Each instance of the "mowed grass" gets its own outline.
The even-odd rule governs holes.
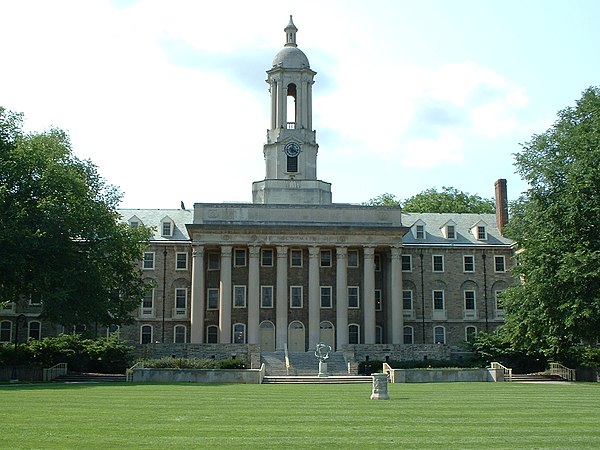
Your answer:
[[[389,384],[390,401],[370,400],[371,385],[239,385],[217,384],[130,384],[13,385],[0,387],[0,448],[243,448],[457,448],[600,448],[600,384],[447,383],[431,384]]]

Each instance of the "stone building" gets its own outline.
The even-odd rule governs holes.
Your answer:
[[[140,264],[144,274],[155,284],[135,313],[135,325],[121,328],[121,336],[135,343],[258,344],[263,352],[287,347],[291,353],[312,350],[318,342],[326,342],[339,351],[352,344],[376,345],[460,344],[482,330],[493,330],[504,321],[498,294],[512,282],[508,271],[512,263],[513,243],[501,235],[507,219],[506,180],[496,181],[497,214],[403,214],[399,208],[332,203],[331,184],[317,178],[318,143],[312,121],[312,87],[316,73],[296,43],[297,30],[291,19],[285,30],[285,47],[275,55],[271,69],[267,70],[271,110],[270,123],[264,148],[265,178],[252,184],[252,203],[195,203],[193,210],[181,209],[166,210],[124,209],[120,213],[130,226],[147,225],[157,229]],[[18,313],[28,315],[28,336],[40,338],[43,324],[36,319],[40,305],[11,306],[0,313],[0,341],[11,341]],[[48,324],[47,335],[62,331]]]

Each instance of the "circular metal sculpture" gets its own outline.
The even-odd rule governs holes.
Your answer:
[[[320,362],[327,360],[332,349],[332,347],[327,344],[323,342],[319,342],[316,346],[315,355],[319,361]]]

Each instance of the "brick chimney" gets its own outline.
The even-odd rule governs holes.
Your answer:
[[[508,212],[507,189],[507,179],[498,179],[495,183],[496,216],[497,226],[501,234],[503,234],[504,228],[508,221]]]

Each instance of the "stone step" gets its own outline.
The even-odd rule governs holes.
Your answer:
[[[544,382],[560,382],[565,380],[560,377],[556,375],[538,374],[512,374],[511,381],[514,382],[537,382],[535,383]]]
[[[265,384],[342,384],[365,383],[372,383],[372,376],[329,376],[325,377],[311,376],[265,376],[262,383]]]
[[[70,373],[65,375],[62,375],[52,380],[53,382],[68,383],[93,383],[116,382],[125,382],[127,377],[123,374],[109,374],[87,373]]]

